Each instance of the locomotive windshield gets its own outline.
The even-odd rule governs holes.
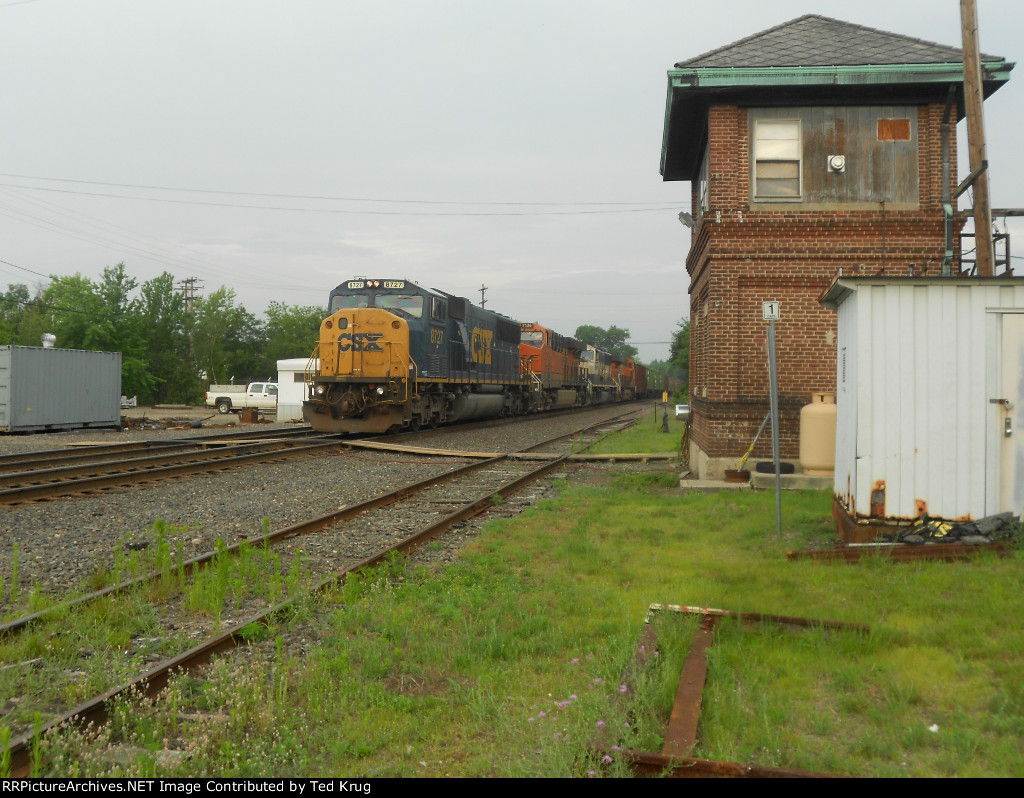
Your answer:
[[[387,310],[397,310],[415,318],[423,318],[424,301],[422,296],[402,294],[378,294],[371,299],[371,294],[364,293],[360,294],[335,294],[331,299],[329,313],[333,314],[339,310],[348,309],[374,307]]]
[[[542,347],[544,343],[544,332],[540,330],[523,330],[521,333],[521,342],[533,346]]]
[[[355,308],[363,308],[368,307],[368,295],[356,295],[348,294],[346,295],[335,295],[331,297],[329,313],[332,314],[339,310]]]
[[[391,310],[399,310],[415,318],[422,318],[423,314],[423,297],[415,295],[382,295],[375,297],[375,307]]]

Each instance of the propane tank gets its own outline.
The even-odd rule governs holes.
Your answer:
[[[800,434],[799,457],[803,472],[810,475],[830,475],[834,473],[835,458],[836,408],[833,393],[817,393],[812,396],[812,402],[802,408],[800,414]]]

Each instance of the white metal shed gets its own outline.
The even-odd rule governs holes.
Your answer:
[[[304,378],[305,372],[310,363],[309,357],[277,360],[279,390],[276,420],[280,422],[293,421],[302,421],[302,403],[306,399]],[[311,368],[318,369],[318,361],[314,360]]]
[[[1024,278],[839,277],[833,283],[821,301],[838,312],[836,467],[834,487],[837,501],[851,518],[914,519],[922,514],[951,520],[984,517],[1009,510],[1020,515],[1024,504]]]

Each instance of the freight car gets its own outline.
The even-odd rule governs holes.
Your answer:
[[[320,365],[307,375],[307,397],[303,404],[303,417],[317,431],[379,433],[479,419],[621,400],[623,393],[611,378],[611,363],[620,359],[534,323],[523,324],[472,304],[468,300],[405,280],[352,279],[330,292],[329,314],[321,324],[318,342],[310,360]]]

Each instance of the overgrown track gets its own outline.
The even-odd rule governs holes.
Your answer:
[[[467,465],[350,507],[269,533],[264,538],[244,544],[245,548],[276,546],[296,536],[305,535],[303,550],[316,593],[322,591],[352,573],[378,564],[394,553],[407,554],[459,523],[503,503],[512,492],[563,465],[567,453],[537,465],[505,455]],[[295,596],[254,613],[252,607],[238,608],[249,616],[202,644],[158,664],[138,678],[82,704],[43,725],[33,733],[25,732],[10,744],[12,774],[20,776],[32,772],[31,751],[34,737],[62,724],[101,724],[107,720],[111,701],[132,692],[153,696],[166,686],[171,670],[196,668],[208,662],[214,655],[244,643],[241,630],[254,624],[267,625],[273,616],[295,602]],[[195,574],[200,565],[220,557],[227,557],[241,549],[242,545],[178,564],[178,579]],[[147,581],[156,582],[162,575],[154,574],[89,596],[49,612],[67,613],[72,607]],[[5,634],[14,633],[49,614],[44,611],[0,627]],[[585,428],[529,448],[551,447],[553,441],[572,437],[576,444]],[[594,427],[608,429],[615,424],[605,420]],[[356,547],[348,546],[353,538],[360,542]],[[163,609],[164,618],[175,616]],[[339,529],[340,522],[353,521]]]

